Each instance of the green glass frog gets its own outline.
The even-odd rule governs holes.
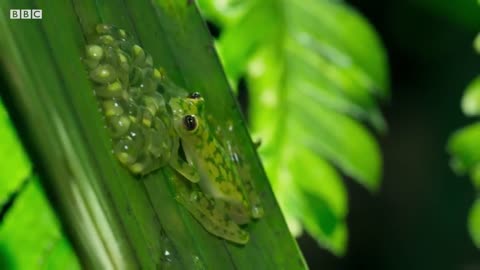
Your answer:
[[[240,161],[238,153],[234,152],[230,140],[225,140],[226,136],[216,129],[210,129],[211,124],[205,116],[204,109],[205,103],[203,97],[196,91],[186,98],[176,97],[170,99],[169,104],[173,114],[173,126],[180,139],[183,150],[188,163],[195,168],[200,176],[198,183],[199,188],[187,196],[177,196],[177,200],[183,204],[203,225],[207,230],[216,235],[236,243],[245,244],[249,238],[249,234],[238,226],[249,222],[253,218],[257,219],[263,216],[263,209],[255,192],[250,178],[246,179],[241,177],[250,177]]]

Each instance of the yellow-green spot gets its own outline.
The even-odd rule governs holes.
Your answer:
[[[145,59],[145,54],[144,49],[137,45],[134,45],[132,49],[133,51],[134,60],[134,64],[138,65],[143,64],[143,63]]]
[[[86,48],[86,53],[88,58],[92,60],[99,61],[101,60],[104,54],[104,52],[101,46],[97,45],[88,45]]]
[[[111,35],[102,35],[104,36],[100,36],[99,39],[100,43],[102,43],[104,45],[114,45],[112,44],[116,41],[115,40]]]
[[[152,124],[152,120],[153,116],[151,112],[146,108],[142,108],[142,121],[143,125],[150,128]]]
[[[157,81],[161,81],[163,77],[162,78],[162,74],[158,69],[154,69],[153,74],[153,78],[157,80]]]
[[[144,164],[140,163],[136,163],[134,164],[129,167],[131,171],[135,174],[139,174],[143,172],[145,168]]]
[[[122,83],[121,85],[120,81],[115,81],[114,83],[110,84],[107,88],[108,91],[111,92],[118,92],[122,91],[123,87],[122,89]]]
[[[122,116],[115,116],[109,117],[107,121],[109,122],[109,128],[111,132],[113,137],[118,137],[123,135],[127,133],[130,127],[131,122],[129,118],[124,115],[120,115]]]
[[[121,37],[126,38],[126,36],[127,36],[125,31],[123,29],[119,29],[119,31],[118,32]]]
[[[118,55],[118,59],[120,68],[124,71],[128,71],[130,67],[128,59],[122,52],[118,52],[117,55]]]
[[[103,102],[103,109],[106,116],[117,116],[123,114],[124,112],[123,108],[120,105],[117,101],[113,100],[107,100]]]
[[[96,27],[96,32],[99,34],[106,34],[110,32],[111,30],[111,26],[104,24],[98,24]]]
[[[94,69],[90,72],[90,78],[94,81],[101,84],[107,84],[112,82],[116,80],[116,78],[117,78],[115,69],[111,66],[111,65],[108,64],[104,65],[100,65]]]
[[[117,157],[120,162],[125,165],[127,165],[133,162],[132,156],[124,152],[119,152],[121,153],[117,153]]]

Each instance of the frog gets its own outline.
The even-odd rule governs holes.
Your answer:
[[[196,187],[190,194],[180,194],[176,198],[210,233],[238,244],[246,244],[249,240],[249,234],[240,227],[249,223],[254,219],[260,219],[263,215],[263,209],[253,188],[252,178],[245,179],[241,177],[251,177],[241,168],[246,168],[240,161],[239,156],[234,147],[231,140],[225,140],[226,136],[221,131],[220,127],[212,128],[212,116],[205,117],[205,100],[199,92],[193,92],[185,98],[179,97],[172,97],[169,102],[173,118],[173,126],[178,136],[187,161],[190,165],[196,169],[200,177]]]

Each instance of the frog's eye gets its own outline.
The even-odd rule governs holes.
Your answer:
[[[190,94],[189,94],[188,98],[193,99],[197,99],[201,98],[201,94],[198,92],[194,92]]]
[[[185,127],[188,131],[194,131],[197,127],[197,120],[195,116],[193,115],[186,115],[183,120],[183,123]]]

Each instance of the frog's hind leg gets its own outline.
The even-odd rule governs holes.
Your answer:
[[[249,239],[249,234],[238,226],[234,221],[230,219],[228,212],[228,204],[220,200],[215,200],[209,197],[200,191],[193,191],[190,193],[183,193],[177,194],[176,199],[180,203],[198,220],[207,231],[219,237],[238,244],[246,244]]]
[[[236,224],[241,224],[239,225],[248,224],[251,220],[251,212],[248,206],[243,205],[243,204],[236,203],[222,202],[225,206],[225,209],[227,209],[228,215]]]
[[[198,183],[200,180],[200,175],[199,175],[197,170],[192,164],[192,163],[186,161],[181,158],[178,153],[179,148],[179,144],[178,140],[175,140],[174,144],[172,147],[172,155],[169,163],[172,168],[185,177],[185,178],[194,183]]]

